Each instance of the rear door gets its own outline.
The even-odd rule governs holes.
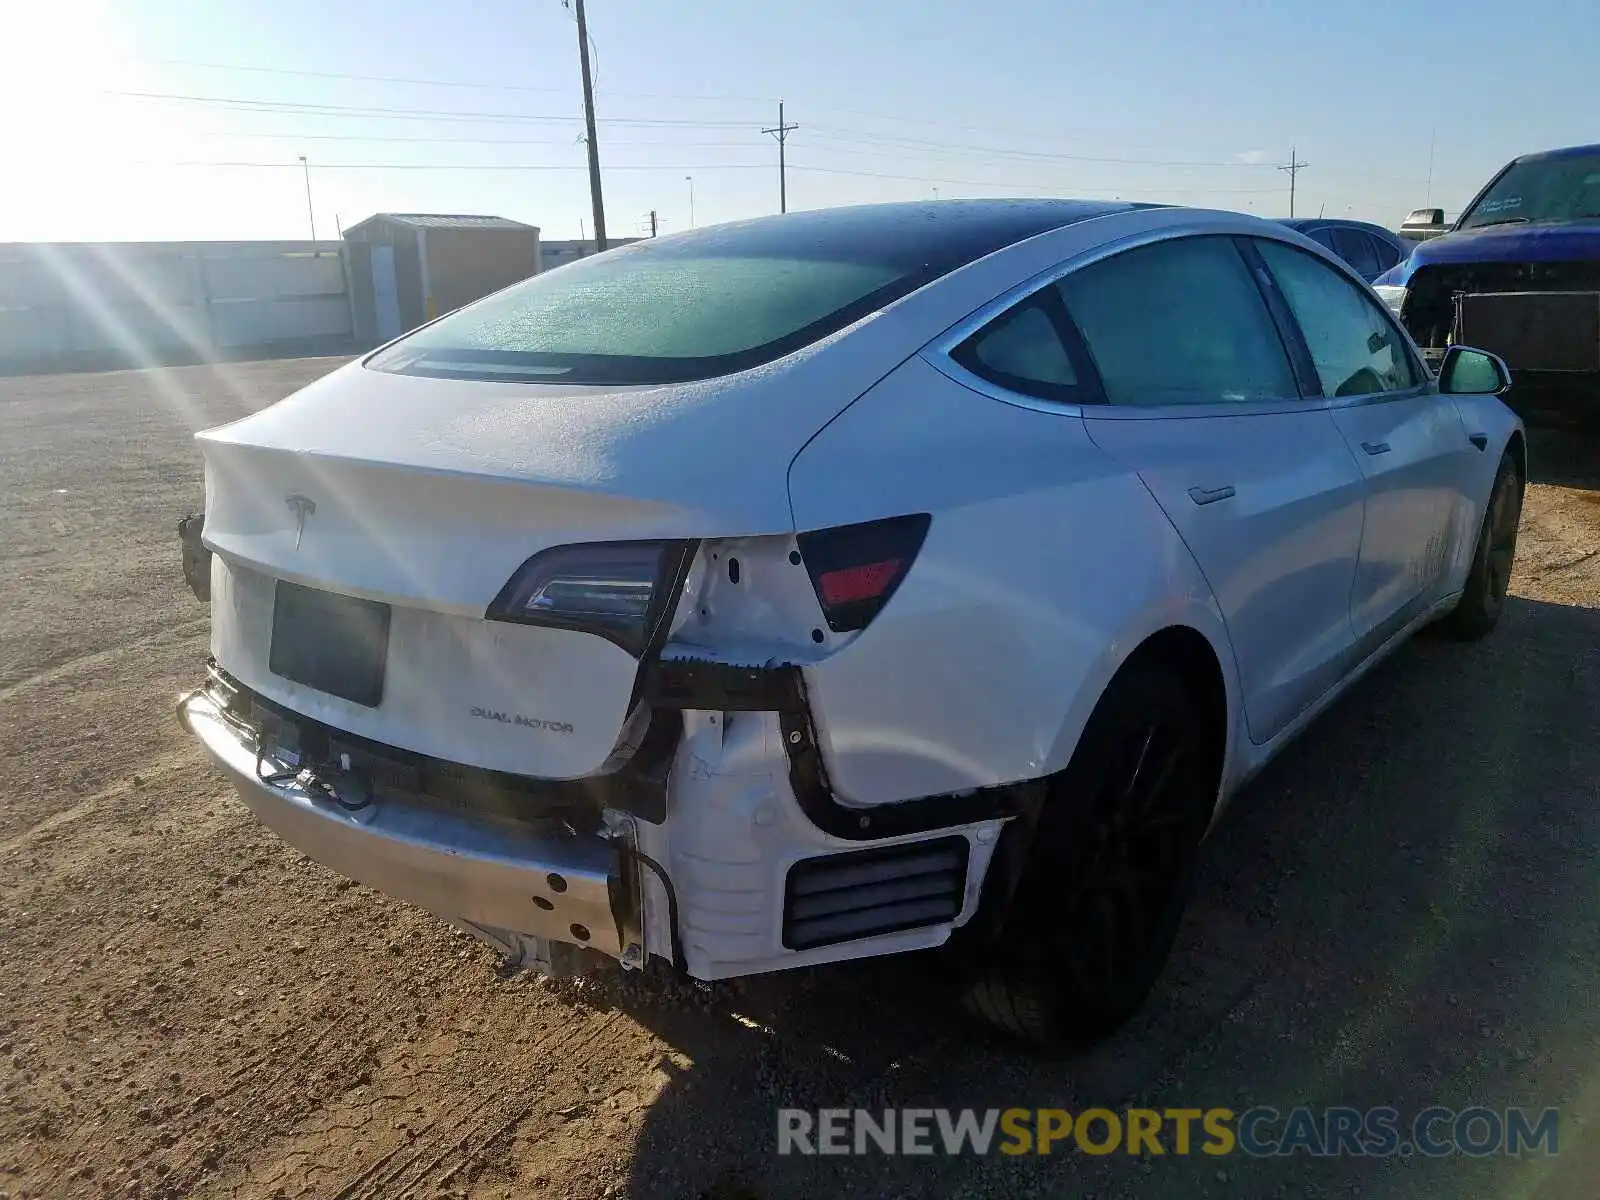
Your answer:
[[[1476,455],[1455,406],[1440,396],[1383,307],[1331,265],[1296,248],[1264,238],[1255,243],[1303,334],[1321,390],[1332,402],[1329,411],[1368,482],[1361,550],[1351,600],[1351,619],[1361,651],[1374,649],[1440,596],[1468,500],[1458,483],[1471,475],[1464,459]]]
[[[1363,476],[1324,406],[1301,399],[1302,385],[1254,274],[1233,238],[1201,235],[1135,247],[1066,275],[1057,286],[1100,374],[1105,403],[1083,407],[1089,434],[1104,450],[1136,470],[1194,554],[1223,612],[1233,643],[1250,734],[1256,742],[1269,740],[1342,676],[1352,659],[1348,602],[1361,535]]]

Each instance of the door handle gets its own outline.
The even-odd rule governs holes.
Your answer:
[[[1188,489],[1188,494],[1195,504],[1202,506],[1231,498],[1235,495],[1235,488],[1229,484],[1214,488],[1207,488],[1196,486]]]
[[[1364,441],[1361,444],[1364,451],[1370,455],[1377,455],[1388,453],[1391,448],[1388,442],[1381,441]]]

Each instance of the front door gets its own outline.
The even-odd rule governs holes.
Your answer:
[[[1373,650],[1438,598],[1454,553],[1456,483],[1463,469],[1458,456],[1473,452],[1454,406],[1430,388],[1389,399],[1375,398],[1333,410],[1334,418],[1361,465],[1368,482],[1364,535],[1351,602],[1352,621],[1358,640]]]
[[[1464,457],[1474,453],[1455,406],[1439,395],[1385,310],[1339,271],[1311,255],[1284,244],[1264,240],[1256,244],[1302,331],[1333,420],[1368,482],[1361,547],[1350,604],[1352,627],[1363,652],[1374,650],[1438,598],[1454,555]]]
[[[1250,736],[1259,743],[1271,739],[1345,674],[1351,664],[1353,644],[1348,605],[1361,534],[1365,482],[1325,405],[1304,400],[1282,338],[1239,247],[1227,237],[1189,237],[1133,248],[1065,276],[1057,285],[1100,373],[1107,403],[1083,407],[1086,427],[1097,445],[1138,473],[1194,555],[1221,609],[1232,639]]]

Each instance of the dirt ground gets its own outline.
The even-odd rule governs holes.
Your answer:
[[[884,961],[700,989],[656,974],[558,985],[501,973],[492,954],[420,912],[339,880],[258,827],[175,725],[174,700],[199,679],[208,619],[180,582],[174,519],[201,502],[200,464],[187,433],[275,400],[334,364],[306,360],[0,381],[0,1197],[524,1197],[1229,1196],[1595,1197],[1600,1167],[1600,489],[1600,443],[1537,437],[1513,604],[1495,636],[1473,647],[1420,639],[1374,673],[1244,793],[1213,838],[1200,889],[1169,970],[1146,1012],[1110,1044],[1062,1062],[1034,1061],[951,1017],[919,960]],[[1556,1158],[1241,1159],[777,1157],[777,1106],[1128,1106],[1290,1105],[1560,1107]]]

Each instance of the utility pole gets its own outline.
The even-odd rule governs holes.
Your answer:
[[[762,133],[775,135],[779,148],[780,186],[780,213],[786,213],[786,172],[785,149],[786,138],[788,133],[799,128],[798,124],[785,124],[783,102],[780,100],[778,107],[778,123],[776,127],[763,129]]]
[[[584,0],[569,0],[575,11],[579,43],[591,196],[595,231],[596,253],[607,250],[600,170],[593,100],[593,91]]]
[[[306,155],[299,155],[299,160],[303,167],[311,242],[316,243],[316,231],[308,160]]]
[[[1297,151],[1292,147],[1290,163],[1279,167],[1278,169],[1287,172],[1290,178],[1290,197],[1289,218],[1295,218],[1295,204],[1296,182],[1298,172],[1311,164],[1298,160]]]
[[[690,229],[695,229],[694,179],[692,175],[685,175],[685,179],[689,186]]]
[[[657,211],[653,209],[649,211],[650,233],[651,238],[657,237],[658,231],[658,220]]]

